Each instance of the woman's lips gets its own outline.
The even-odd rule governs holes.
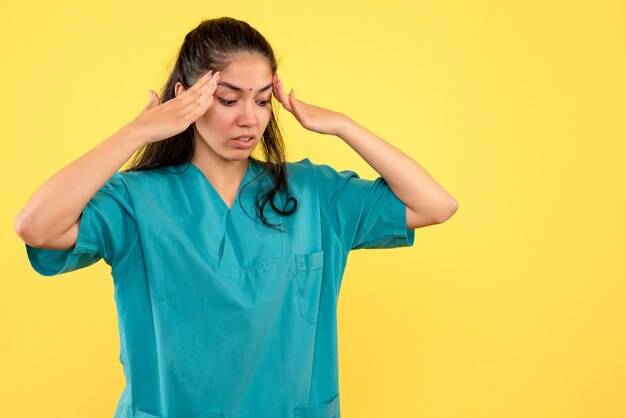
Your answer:
[[[246,142],[242,141],[238,138],[234,138],[233,140],[235,145],[239,148],[246,149],[252,148],[252,147],[254,144],[254,138],[251,139]]]

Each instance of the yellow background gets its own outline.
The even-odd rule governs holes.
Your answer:
[[[40,1],[1,5],[1,165],[0,364],[0,417],[112,417],[124,383],[110,267],[102,261],[86,269],[51,278],[40,277],[29,265],[23,243],[13,230],[14,216],[41,183],[131,120],[148,103],[148,89],[159,90],[185,34],[206,18],[230,16],[247,21],[267,37],[278,55],[284,86],[305,102],[343,112],[417,160],[459,203],[459,211],[446,223],[416,230],[414,247],[389,250],[361,250],[351,253],[339,300],[340,397],[343,417],[496,418],[626,418],[626,294],[624,257],[625,205],[624,183],[626,7],[624,1],[366,1],[266,2],[64,1]],[[289,162],[308,157],[314,162],[357,171],[363,178],[375,179],[376,173],[340,139],[307,131],[283,108],[279,118],[285,130]]]

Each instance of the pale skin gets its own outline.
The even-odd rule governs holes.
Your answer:
[[[387,183],[393,192],[406,206],[407,228],[413,229],[443,222],[452,216],[458,208],[456,200],[442,187],[415,161],[400,150],[360,125],[344,114],[310,104],[296,98],[293,90],[287,95],[277,74],[273,74],[263,57],[244,54],[234,58],[230,65],[218,73],[219,82],[215,95],[218,99],[196,122],[196,153],[192,160],[204,173],[229,207],[233,202],[247,165],[247,158],[256,144],[249,150],[235,149],[224,137],[233,137],[243,133],[254,133],[257,143],[268,122],[271,109],[267,106],[257,106],[253,103],[267,102],[273,95],[286,110],[290,112],[305,129],[322,134],[334,135],[342,139],[364,159]],[[224,97],[233,105],[228,108],[220,107]],[[185,90],[181,85],[176,85],[176,95]],[[230,85],[236,86],[242,90],[234,92]],[[271,89],[259,91],[271,84]],[[227,130],[231,135],[224,135]]]

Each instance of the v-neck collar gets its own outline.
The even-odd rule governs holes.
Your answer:
[[[249,159],[247,163],[246,172],[245,170],[244,176],[238,187],[232,207],[228,207],[228,206],[224,200],[199,167],[196,166],[193,162],[189,161],[187,163],[190,169],[195,172],[203,179],[206,184],[208,188],[217,200],[221,203],[221,207],[228,213],[232,212],[233,208],[238,204],[238,200],[240,196],[241,191],[243,187],[247,182],[251,174],[253,162]]]

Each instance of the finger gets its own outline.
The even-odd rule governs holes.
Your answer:
[[[272,83],[273,81],[273,87],[272,92],[274,97],[282,104],[280,100],[279,94],[279,90],[280,86],[279,83],[279,79],[277,73],[274,73]]]
[[[147,107],[149,108],[155,106],[153,105],[158,105],[161,103],[160,98],[157,93],[150,89],[149,92],[149,102]]]
[[[202,76],[198,78],[194,84],[191,89],[196,88],[201,88],[209,82],[215,74],[214,74],[212,70],[210,70]]]
[[[182,111],[186,114],[192,114],[194,120],[204,114],[211,107],[214,102],[214,95],[208,93],[199,97],[197,100],[193,102]]]
[[[183,111],[185,115],[184,118],[194,121],[205,113],[210,108],[214,101],[214,94],[216,90],[219,79],[219,73],[215,79],[214,78],[215,82],[211,82],[209,86],[198,99],[190,103]]]
[[[184,116],[184,120],[190,124],[194,122],[204,114],[206,113],[208,109],[212,106],[214,100],[214,96],[209,96],[206,100],[202,102],[198,102],[197,106],[190,106],[186,108],[187,112]]]
[[[182,93],[178,95],[179,101],[183,108],[187,106],[197,100],[201,98],[205,92],[211,88],[213,83],[217,84],[216,79],[219,79],[219,71],[214,73],[210,71],[198,79],[192,87]]]
[[[188,91],[192,91],[201,90],[211,82],[215,75],[212,70],[210,70],[202,76],[197,79],[194,83],[189,89]]]
[[[275,96],[280,103],[289,111],[291,112],[292,111],[291,106],[288,99],[286,94],[285,94],[283,89],[282,80],[276,76],[277,80],[275,83],[275,87],[274,92]]]
[[[294,116],[300,116],[300,111],[299,106],[296,102],[295,94],[292,89],[291,91],[287,97]]]
[[[191,91],[190,95],[182,100],[183,108],[190,106],[202,106],[209,98],[213,96],[217,88],[218,83],[220,78],[219,72],[217,72],[209,79],[210,81],[201,84],[202,87],[198,86],[194,91]],[[194,88],[196,87],[194,84]]]

